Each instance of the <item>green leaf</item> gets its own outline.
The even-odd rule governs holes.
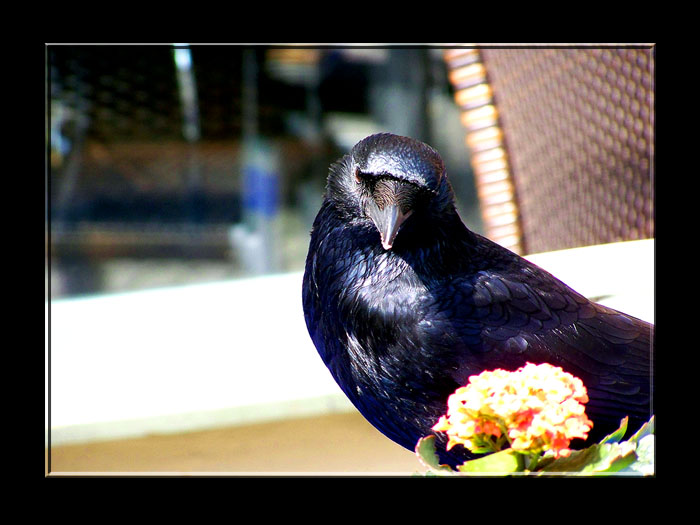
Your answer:
[[[655,421],[653,417],[626,441],[621,441],[627,430],[628,418],[622,419],[619,429],[605,438],[601,442],[586,449],[574,451],[567,457],[554,459],[551,455],[546,455],[539,460],[537,471],[529,474],[538,475],[546,475],[550,473],[570,473],[574,475],[608,475],[619,473],[638,475],[653,475],[654,471]],[[440,464],[438,456],[435,451],[435,435],[420,439],[415,449],[420,460],[429,470],[428,475],[463,475],[467,474],[494,475],[505,475],[525,470],[526,459],[523,454],[507,449],[468,461],[457,467],[458,471],[453,470],[447,465]]]
[[[627,418],[622,419],[619,429],[602,440],[600,444],[594,445],[586,449],[572,452],[569,457],[556,459],[545,458],[540,462],[538,471],[543,473],[552,472],[568,472],[581,475],[606,475],[616,473],[628,473],[649,475],[654,473],[654,416],[644,425],[627,441],[620,442],[627,428]]]
[[[639,442],[645,437],[649,435],[653,435],[655,430],[655,416],[652,416],[650,420],[641,427],[634,435],[630,437],[629,441],[634,442]]]
[[[456,473],[448,465],[440,464],[439,457],[435,451],[435,436],[431,435],[420,439],[416,446],[416,454],[423,465],[427,467],[430,471],[440,473]]]
[[[635,452],[636,444],[627,442],[621,443],[606,443],[594,445],[586,449],[574,451],[567,457],[559,458],[547,464],[540,472],[546,473],[551,472],[569,472],[589,475],[598,474],[607,474],[617,472],[631,465],[637,458]]]
[[[636,451],[637,461],[629,465],[623,472],[627,472],[645,475],[654,475],[655,471],[655,457],[654,453],[655,441],[655,416],[652,416],[649,421],[638,430],[628,441],[636,444]]]
[[[472,460],[467,461],[456,468],[461,472],[468,473],[491,474],[505,474],[522,471],[524,462],[522,454],[510,449],[505,450],[490,454],[486,456]]]
[[[626,415],[621,421],[620,426],[617,430],[600,441],[600,444],[611,443],[617,443],[621,441],[625,434],[627,430],[628,422],[629,419]]]

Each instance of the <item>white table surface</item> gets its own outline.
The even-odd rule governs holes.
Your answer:
[[[55,301],[50,306],[46,303],[46,382],[48,388],[50,363],[50,430],[49,434],[49,389],[46,394],[46,437],[54,445],[228,426],[282,418],[354,410],[326,370],[310,340],[304,323],[301,302],[301,272],[242,280]],[[647,240],[588,247],[527,257],[588,297],[606,296],[599,302],[654,322],[654,240]]]

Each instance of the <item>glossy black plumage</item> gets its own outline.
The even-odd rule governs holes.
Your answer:
[[[338,384],[361,413],[384,434],[411,451],[445,411],[447,397],[473,375],[492,368],[514,370],[528,362],[553,364],[583,379],[591,398],[585,410],[594,423],[589,443],[616,429],[623,416],[630,416],[633,430],[651,417],[651,365],[653,325],[590,301],[527,260],[464,227],[455,209],[452,191],[440,155],[422,142],[389,134],[377,134],[365,139],[330,169],[325,199],[313,225],[303,284],[303,303],[306,323],[313,343]],[[459,445],[445,453],[443,435],[437,435],[442,460],[453,465],[471,456]]]

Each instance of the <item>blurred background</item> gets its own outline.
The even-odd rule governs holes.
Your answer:
[[[414,137],[436,147],[445,161],[462,219],[468,227],[532,259],[586,296],[653,322],[654,222],[654,45],[519,47],[342,47],[206,45],[51,45],[46,46],[47,139],[45,423],[47,472],[255,473],[411,473],[423,470],[414,454],[387,440],[358,414],[334,383],[307,335],[301,303],[301,281],[312,223],[321,203],[328,167],[364,137],[381,130]]]
[[[360,139],[374,132],[389,131],[418,138],[434,146],[444,155],[466,219],[479,230],[475,193],[458,110],[454,104],[441,49],[337,49],[275,48],[208,45],[101,46],[49,46],[47,68],[50,92],[50,212],[51,299],[302,270],[306,254],[309,230],[320,204],[329,164],[347,152]]]
[[[307,335],[301,310],[301,279],[312,222],[320,206],[328,167],[361,139],[374,132],[388,131],[426,141],[443,154],[463,217],[470,229],[482,231],[463,127],[440,48],[328,48],[174,44],[170,45],[47,45],[47,142],[50,146],[46,234],[47,385],[46,442],[51,471],[386,471],[420,469],[413,456],[378,434],[349,406],[321,363]],[[285,449],[285,458],[258,457],[245,447],[264,438],[240,437],[236,432],[251,432],[249,425],[269,425],[261,434],[271,437],[282,423],[289,426],[276,439],[282,443],[305,436],[309,444]],[[180,451],[171,462],[162,441],[146,447],[142,463],[132,459],[141,439],[171,439],[182,434],[172,446]],[[201,438],[201,462],[192,461],[187,452]],[[317,455],[329,441],[339,460]],[[216,443],[206,431],[229,432]],[[346,418],[329,426],[327,417]]]

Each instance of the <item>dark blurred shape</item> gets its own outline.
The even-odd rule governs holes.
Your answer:
[[[653,106],[654,50],[651,46],[636,47],[590,48],[463,48],[446,50],[445,56],[457,103],[463,112],[487,236],[518,253],[531,253],[628,240],[654,237],[653,202],[654,170]]]
[[[319,97],[325,111],[332,112],[348,112],[358,114],[369,113],[367,94],[369,90],[371,69],[373,63],[363,56],[358,57],[354,54],[342,49],[329,49],[324,52],[320,59]]]

